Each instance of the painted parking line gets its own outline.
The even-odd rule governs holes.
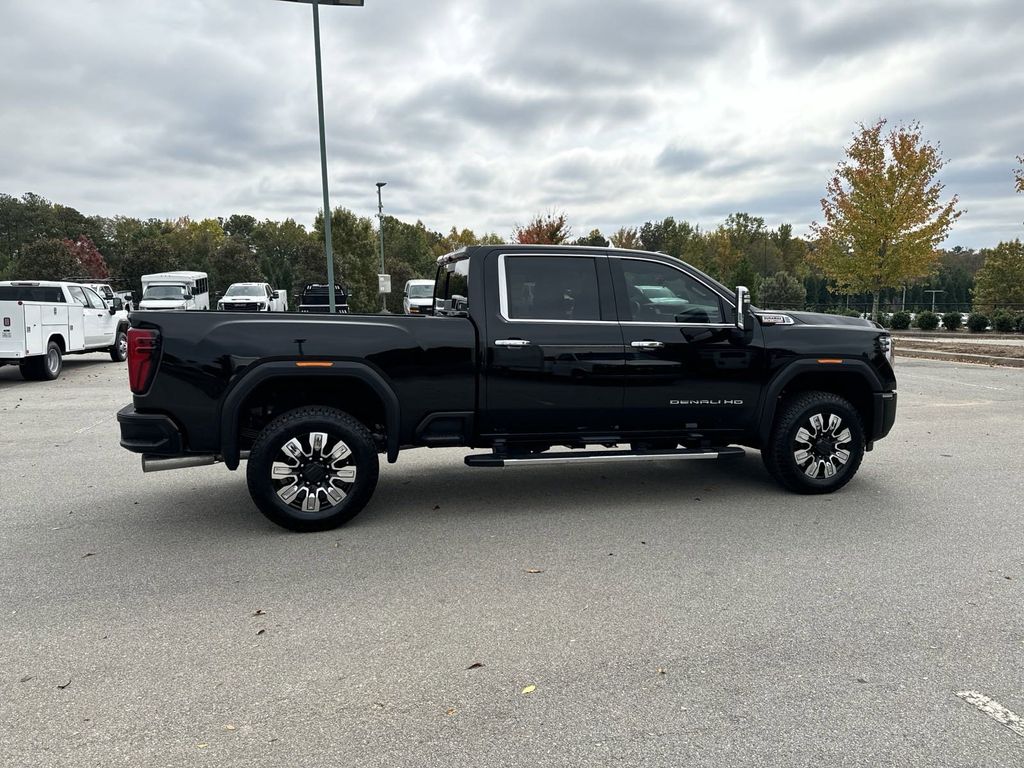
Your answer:
[[[1024,720],[1013,712],[992,699],[977,691],[966,690],[957,692],[955,695],[973,706],[981,712],[987,715],[1018,735],[1024,737]]]
[[[944,377],[939,377],[929,376],[918,373],[910,373],[896,369],[897,379],[906,378],[914,378],[937,382],[949,383],[949,379]],[[958,387],[962,386],[999,391],[1005,391],[1008,388],[976,384],[960,381],[956,381],[954,385]]]

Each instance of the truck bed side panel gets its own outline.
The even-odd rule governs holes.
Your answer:
[[[428,413],[476,410],[476,330],[468,318],[294,314],[256,313],[239,316],[222,313],[140,311],[130,316],[133,327],[155,327],[161,331],[162,349],[158,372],[149,393],[134,398],[136,410],[171,413],[184,429],[190,452],[217,452],[221,446],[219,408],[228,390],[242,382],[247,372],[264,362],[288,360],[302,361],[335,360],[368,364],[390,384],[402,405],[400,441],[409,443],[416,427]]]

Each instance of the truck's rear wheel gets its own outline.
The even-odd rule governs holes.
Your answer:
[[[832,393],[811,391],[801,393],[782,403],[767,444],[762,449],[762,458],[770,474],[787,489],[802,494],[830,493],[844,486],[855,475],[864,455],[865,441],[860,417],[856,409],[845,399]]]
[[[63,363],[62,354],[59,344],[55,341],[49,341],[46,354],[29,358],[20,362],[20,370],[23,378],[27,380],[44,381],[56,380],[60,375]]]
[[[127,352],[128,346],[126,332],[124,329],[119,329],[115,338],[115,343],[108,349],[111,359],[115,362],[124,362],[127,358]]]
[[[247,469],[247,481],[251,496],[263,514],[277,524],[294,531],[308,532],[332,529],[350,520],[368,503],[377,483],[379,467],[376,445],[370,432],[362,423],[340,410],[313,406],[290,411],[276,418],[261,431],[250,452]]]

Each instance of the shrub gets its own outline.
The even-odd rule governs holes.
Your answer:
[[[1024,333],[1024,313],[1018,314],[1016,325],[1016,330],[1019,332]]]
[[[887,313],[883,312],[879,314],[877,321],[882,327],[887,329],[892,327],[892,315]]]
[[[917,314],[915,323],[916,327],[922,330],[934,330],[938,327],[939,321],[939,316],[935,313],[927,310]]]
[[[950,312],[942,315],[942,324],[945,329],[951,331],[956,331],[962,326],[962,317],[960,313],[956,312]]]
[[[985,332],[989,324],[989,320],[986,315],[979,313],[971,313],[968,318],[967,322],[967,326],[970,331],[974,333],[980,333]]]
[[[1015,328],[1015,318],[1011,313],[1005,310],[997,310],[992,314],[991,322],[993,329],[998,332],[1005,333],[1012,332]]]
[[[897,330],[904,330],[910,328],[911,319],[910,314],[904,311],[900,311],[893,314],[891,318],[891,328]]]

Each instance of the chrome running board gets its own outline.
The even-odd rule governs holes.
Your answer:
[[[528,454],[524,455],[475,454],[464,457],[466,465],[473,467],[503,467],[513,465],[531,465],[554,464],[673,460],[698,460],[741,457],[746,454],[742,448],[730,446],[711,449],[691,449],[640,451],[584,451]]]

